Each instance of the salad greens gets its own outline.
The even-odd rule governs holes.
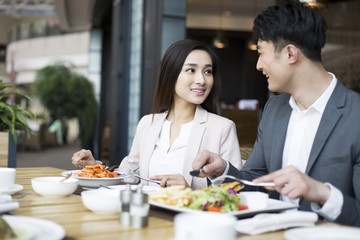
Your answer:
[[[216,185],[212,185],[204,190],[198,191],[194,191],[193,194],[192,201],[188,208],[197,210],[208,211],[215,208],[222,212],[229,212],[238,211],[239,199],[237,192],[230,188],[228,190]]]

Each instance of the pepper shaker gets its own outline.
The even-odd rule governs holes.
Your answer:
[[[130,216],[131,226],[134,228],[139,228],[146,227],[148,224],[149,205],[148,200],[148,195],[143,193],[142,190],[142,184],[140,184],[137,189],[135,193],[133,193],[131,199],[130,212]]]
[[[127,184],[125,189],[121,191],[120,195],[121,207],[120,219],[120,223],[124,225],[129,225],[130,223],[130,204],[132,192],[131,189],[130,184]]]

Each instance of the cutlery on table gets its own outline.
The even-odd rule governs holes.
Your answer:
[[[28,195],[33,194],[33,191],[29,190],[29,191],[22,193],[20,193],[14,194],[13,198],[15,199],[19,199],[23,198]]]
[[[160,185],[161,183],[161,181],[155,180],[153,180],[149,178],[143,177],[136,173],[135,172],[138,168],[136,170],[132,170],[131,172],[131,170],[126,174],[118,177],[121,178],[136,177],[143,180],[150,182],[155,183]]]
[[[190,171],[190,175],[192,176],[196,176],[194,177],[198,176],[200,176],[198,175],[202,172],[202,168],[198,170],[196,170]]]
[[[267,182],[255,183],[251,181],[243,179],[238,178],[230,175],[222,175],[213,179],[208,178],[211,183],[215,185],[217,184],[221,184],[224,179],[229,178],[244,184],[246,185],[253,186],[264,186],[262,187],[269,186],[274,186],[276,185],[272,182]]]
[[[222,175],[218,177],[212,179],[208,177],[208,178],[211,183],[212,184],[216,185],[220,184],[227,178],[229,178],[242,183],[246,185],[253,186],[264,186],[262,187],[269,186],[275,186],[273,182],[269,182],[255,183],[254,182],[243,179],[237,178],[233,176],[229,175]],[[198,176],[202,171],[202,169],[198,169],[200,170],[196,170],[190,171],[190,175],[194,176]]]
[[[105,189],[115,190],[105,185],[100,184],[100,187],[107,188]]]
[[[147,181],[158,184],[160,185],[161,183],[161,181],[155,180],[153,180],[149,178],[143,177],[135,173],[133,173],[133,176],[139,178],[139,179]]]
[[[72,176],[72,173],[68,173],[64,178],[59,181],[62,182],[63,182]]]

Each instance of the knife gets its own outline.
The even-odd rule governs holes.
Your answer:
[[[190,171],[190,175],[195,177],[199,176],[199,174],[203,171],[202,167],[201,169],[197,170]]]

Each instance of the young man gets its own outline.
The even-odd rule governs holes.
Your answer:
[[[257,182],[274,182],[276,187],[268,187],[270,197],[298,203],[299,210],[314,211],[327,220],[345,224],[360,226],[360,123],[360,95],[346,88],[333,74],[326,71],[321,63],[321,50],[325,43],[326,24],[322,16],[308,5],[297,0],[288,0],[268,8],[254,20],[253,31],[258,40],[258,57],[257,69],[266,75],[270,91],[282,93],[269,99],[264,109],[252,155],[247,161],[243,169],[239,171],[217,155],[208,151],[200,152],[193,162],[193,170],[203,168],[202,176],[215,176],[228,174]]]

